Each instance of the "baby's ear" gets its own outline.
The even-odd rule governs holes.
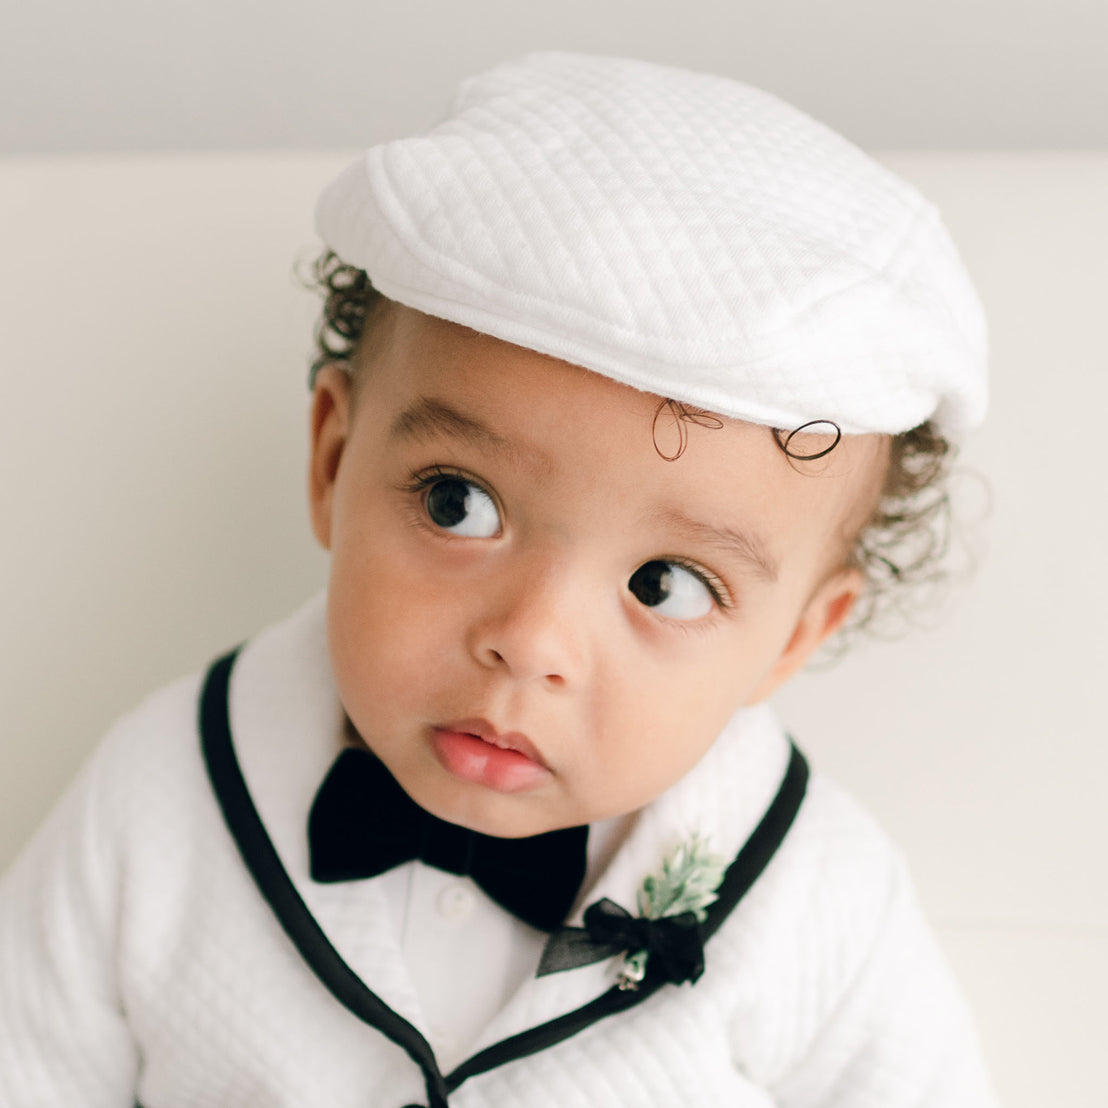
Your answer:
[[[750,706],[766,699],[802,668],[817,649],[842,626],[864,589],[865,578],[859,569],[845,567],[834,573],[819,586],[804,609],[787,644],[771,670],[744,702]]]
[[[349,376],[336,366],[330,365],[321,368],[315,378],[310,417],[309,500],[312,528],[323,549],[330,550],[334,491],[341,459],[348,438],[351,412],[351,386]]]

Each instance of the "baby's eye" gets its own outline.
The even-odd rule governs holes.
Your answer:
[[[459,476],[446,475],[435,479],[426,487],[425,500],[427,514],[437,526],[455,535],[485,538],[493,537],[499,533],[501,524],[498,510],[490,495],[479,486]]]
[[[709,615],[715,604],[715,598],[706,581],[674,561],[653,560],[639,567],[630,577],[627,588],[644,605],[669,618],[680,620],[694,620]]]

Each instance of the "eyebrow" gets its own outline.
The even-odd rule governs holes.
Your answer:
[[[480,420],[464,413],[440,400],[428,397],[421,397],[395,417],[390,428],[390,436],[399,438],[422,439],[443,435],[483,441],[498,449],[506,449],[509,444],[505,439]]]
[[[684,531],[694,540],[712,545],[749,566],[757,576],[768,582],[776,581],[779,567],[763,542],[757,534],[724,527],[718,527],[693,518],[678,509],[665,509],[658,514],[663,521]]]
[[[539,452],[505,437],[477,417],[462,411],[438,398],[421,396],[396,416],[390,427],[390,438],[423,441],[444,437],[462,440],[511,456],[512,460],[538,468],[547,468],[548,462]]]

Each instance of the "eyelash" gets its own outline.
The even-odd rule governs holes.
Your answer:
[[[401,486],[401,491],[416,494],[420,493],[432,486],[435,482],[444,478],[453,478],[465,481],[473,484],[485,491],[492,498],[492,494],[482,482],[461,470],[437,464],[411,473],[407,482]]]
[[[484,483],[462,470],[453,467],[436,464],[410,473],[408,481],[401,486],[401,491],[414,495],[420,495],[432,486],[435,482],[444,478],[454,478],[474,484],[489,495],[500,510],[499,501]],[[694,561],[676,556],[660,556],[652,560],[664,561],[677,566],[689,572],[704,584],[718,607],[724,611],[729,611],[735,606],[728,589],[723,580]],[[686,621],[674,621],[674,623],[689,629],[694,625]]]

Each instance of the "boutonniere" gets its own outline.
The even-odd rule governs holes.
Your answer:
[[[698,927],[706,918],[706,908],[715,901],[727,867],[727,859],[710,851],[706,840],[696,833],[665,856],[660,871],[646,876],[637,895],[638,917],[606,898],[589,906],[584,915],[584,928],[563,928],[553,934],[545,947],[538,971],[539,976],[602,960],[615,954],[625,954],[616,979],[620,989],[636,989],[644,977],[651,959],[655,961],[665,980],[674,983],[695,982],[703,972],[703,941]]]

